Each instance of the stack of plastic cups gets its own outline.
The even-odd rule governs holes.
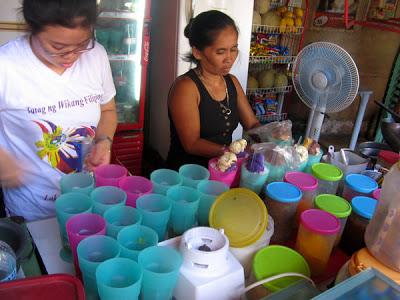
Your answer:
[[[138,176],[129,176],[121,179],[118,184],[120,188],[126,192],[127,196],[126,205],[135,208],[136,206],[136,202],[137,198],[144,194],[147,194],[152,193],[153,189],[153,185],[151,181],[144,177]]]
[[[328,263],[335,240],[340,229],[340,222],[335,216],[325,211],[317,209],[311,209],[303,212],[300,217],[300,224],[295,247],[296,251],[303,255],[310,267],[312,276],[319,276],[324,272]]]
[[[159,169],[154,171],[150,174],[151,183],[152,182],[153,184],[153,193],[159,194],[166,195],[169,188],[176,186],[182,185],[183,181],[181,175],[180,177],[179,173],[173,170],[167,169]]]
[[[209,226],[209,212],[212,205],[217,197],[221,194],[230,188],[223,183],[218,181],[210,180],[205,180],[200,182],[197,186],[197,190],[200,195],[198,211],[198,221],[199,225],[204,226]]]
[[[143,217],[142,224],[151,228],[156,231],[158,235],[159,241],[163,241],[165,237],[166,233],[167,225],[170,218],[171,210],[171,202],[166,196],[159,194],[148,194],[142,196],[137,199],[137,209],[141,212]]]
[[[141,224],[142,220],[142,215],[140,211],[136,209],[129,206],[115,206],[105,211],[104,215],[104,219],[106,220],[107,231],[107,235],[116,239],[119,231],[126,227],[131,226],[137,225]]]
[[[342,197],[349,201],[351,201],[354,197],[359,196],[365,196],[370,197],[374,191],[378,188],[377,182],[373,179],[365,175],[357,174],[348,174],[345,178],[345,185],[343,190]]]
[[[183,180],[183,185],[194,188],[196,189],[198,184],[203,180],[208,180],[210,176],[210,172],[205,168],[202,166],[195,164],[184,164],[186,165],[182,165],[179,169],[179,173],[181,176]]]
[[[77,252],[79,263],[80,268],[82,272],[82,276],[85,288],[85,291],[87,299],[98,299],[98,292],[96,280],[96,270],[100,263],[112,258],[118,257],[120,253],[120,246],[116,240],[108,236],[92,236],[81,241],[77,247]]]
[[[64,194],[64,193],[75,192],[83,193],[89,195],[94,188],[95,184],[93,176],[89,173],[70,173],[72,174],[67,174],[62,176],[60,180],[61,193]]]
[[[236,175],[237,172],[241,172],[238,169],[237,165],[233,168],[224,172],[217,169],[217,164],[218,158],[212,158],[211,160],[210,158],[208,165],[208,169],[210,173],[210,180],[215,180],[221,182],[225,184],[229,187],[233,187],[233,185]]]
[[[191,228],[195,225],[197,220],[196,218],[199,205],[200,196],[196,189],[184,186],[176,186],[168,190],[167,194],[167,198],[171,200],[171,204],[172,204],[170,221],[173,232],[178,235],[183,234],[186,230]]]
[[[333,165],[325,163],[317,163],[312,166],[312,175],[318,179],[318,194],[331,194],[336,195],[339,185],[340,181],[343,177],[343,173],[341,169]]]
[[[269,175],[269,169],[268,169],[266,164],[264,162],[264,170],[260,172],[250,172],[247,167],[247,164],[251,163],[251,161],[246,161],[242,164],[241,168],[240,187],[247,188],[251,190],[257,194],[260,194],[262,188],[266,182]]]
[[[119,206],[125,206],[126,201],[127,197],[126,193],[121,189],[113,186],[101,186],[103,187],[98,187],[93,190],[91,194],[91,198],[93,202],[93,213],[99,214],[99,215],[103,216],[106,210],[112,207]]]
[[[95,168],[94,172],[95,176],[96,184],[97,187],[102,186],[114,186],[118,187],[118,183],[122,178],[127,176],[128,172],[128,170],[124,167],[120,165],[113,164],[109,164],[107,165],[103,165]]]
[[[321,194],[316,197],[315,202],[315,207],[322,210],[326,211],[337,217],[340,222],[340,229],[335,240],[334,247],[338,245],[341,239],[344,228],[345,228],[348,217],[351,214],[352,210],[350,203],[343,198],[335,195],[325,194]]]

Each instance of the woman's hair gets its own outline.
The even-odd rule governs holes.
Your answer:
[[[97,15],[96,0],[23,0],[21,9],[25,20],[29,27],[32,34],[35,34],[41,32],[45,26],[52,25],[57,25],[68,28],[85,27],[90,27],[95,24]]]
[[[233,19],[224,13],[220,11],[216,10],[209,10],[201,13],[194,18],[191,19],[185,28],[184,33],[185,37],[188,38],[190,46],[196,48],[201,51],[205,48],[213,44],[217,36],[220,32],[228,27],[233,27],[238,34],[238,29]],[[184,60],[191,62],[198,63],[197,59],[193,56],[192,51],[185,56]]]

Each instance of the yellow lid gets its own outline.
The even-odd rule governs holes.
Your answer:
[[[258,240],[267,228],[267,210],[265,205],[259,196],[252,191],[244,188],[234,188],[222,193],[215,201],[210,209],[209,218],[210,227],[218,229],[223,228],[226,236],[228,237],[231,247],[236,247],[240,248],[248,246]]]
[[[353,254],[350,261],[348,270],[352,276],[366,269],[367,268],[372,267],[376,269],[382,273],[390,278],[398,284],[400,284],[400,272],[396,272],[380,262],[369,252],[367,248],[363,248]]]

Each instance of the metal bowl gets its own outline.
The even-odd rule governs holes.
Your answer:
[[[393,150],[386,144],[374,142],[363,142],[365,143],[361,143],[357,146],[356,151],[366,158],[377,159],[380,150]]]
[[[396,123],[392,122],[391,123],[387,122],[382,122],[381,125],[381,129],[383,137],[385,140],[391,147],[393,151],[398,152],[400,151],[400,123]]]

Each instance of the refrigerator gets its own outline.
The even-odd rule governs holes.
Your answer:
[[[246,91],[250,50],[253,8],[254,0],[153,0],[152,14],[153,18],[151,36],[151,44],[149,72],[148,122],[146,130],[146,140],[150,147],[156,151],[165,161],[168,153],[170,142],[170,135],[167,102],[168,91],[175,78],[184,73],[195,66],[183,60],[184,55],[191,51],[188,41],[184,36],[184,29],[191,17],[195,16],[204,11],[215,9],[222,11],[234,19],[239,29],[239,55],[230,73],[237,77],[244,91]],[[240,124],[233,134],[233,140],[241,137],[243,131]]]
[[[151,0],[98,0],[98,6],[99,12],[95,32],[96,40],[104,46],[108,54],[116,90],[115,96],[118,120],[118,124],[112,147],[112,163],[122,164],[134,175],[140,175],[142,164],[144,115],[145,109],[147,68],[149,59],[150,31],[151,18],[150,14]]]

